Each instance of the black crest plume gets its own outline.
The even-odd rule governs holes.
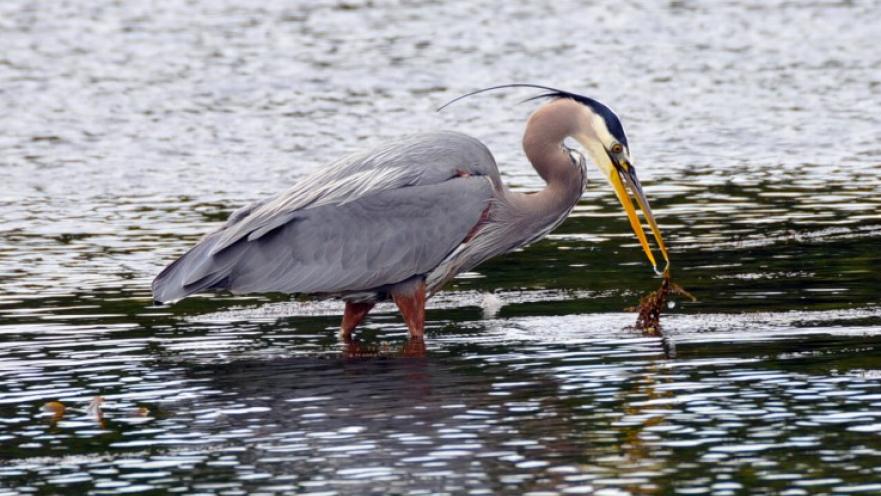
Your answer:
[[[618,141],[627,146],[627,139],[620,121],[617,116],[609,107],[594,99],[579,94],[541,85],[526,83],[512,83],[485,88],[473,91],[455,98],[449,101],[436,110],[441,111],[452,104],[467,97],[481,93],[500,89],[515,88],[532,88],[542,90],[546,92],[529,98],[522,102],[529,101],[545,98],[568,98],[580,103],[590,108],[597,114],[603,118],[609,131]]]

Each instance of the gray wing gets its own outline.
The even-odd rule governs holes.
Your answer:
[[[209,254],[223,231],[215,232],[160,274],[154,282],[154,298],[158,301],[173,301],[192,293],[208,289],[226,289],[236,293],[267,292],[306,293],[339,293],[368,290],[405,280],[415,275],[428,273],[458,247],[477,223],[493,196],[493,185],[486,177],[472,176],[455,178],[437,184],[410,187],[376,193],[342,205],[328,205],[300,211],[283,226],[255,240],[243,239],[217,254]]]
[[[172,301],[206,289],[228,289],[234,292],[334,293],[365,290],[402,281],[414,275],[427,273],[456,248],[480,219],[499,181],[495,164],[485,147],[476,140],[456,133],[438,133],[409,138],[332,168],[309,178],[286,193],[238,210],[220,230],[207,236],[195,247],[163,271],[152,284],[156,301]],[[368,176],[370,170],[380,170],[380,180]],[[325,193],[315,196],[310,186],[319,187]],[[391,171],[405,178],[390,182]],[[471,176],[460,177],[460,172],[468,172]],[[414,161],[405,166],[406,157]]]
[[[348,156],[305,178],[288,190],[272,198],[248,206],[234,213],[226,225],[223,233],[215,243],[211,253],[216,254],[246,236],[253,241],[293,219],[299,211],[326,205],[341,205],[373,193],[407,187],[439,183],[457,175],[460,171],[490,177],[496,186],[501,186],[498,170],[490,152],[479,140],[457,132],[437,132],[409,136],[373,150]]]

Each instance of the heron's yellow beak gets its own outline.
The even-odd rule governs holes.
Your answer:
[[[647,257],[653,266],[654,270],[658,273],[657,264],[645,234],[634,207],[627,192],[628,187],[642,212],[644,217],[652,232],[665,261],[664,273],[668,270],[670,263],[668,253],[659,228],[652,213],[649,203],[644,194],[633,166],[626,161],[622,161],[622,163],[608,169],[608,180],[612,185],[618,198],[625,210],[631,225]]]

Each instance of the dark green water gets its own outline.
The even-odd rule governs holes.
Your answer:
[[[149,9],[113,3],[43,9],[16,2],[0,7],[0,99],[6,114],[0,127],[0,494],[146,493],[483,494],[881,494],[881,92],[877,29],[865,19],[881,18],[874,3],[728,3],[712,9],[686,2],[548,6],[528,3],[479,8],[469,4],[208,6],[172,2]],[[352,150],[416,129],[460,129],[478,136],[492,147],[507,182],[524,191],[542,186],[519,153],[517,139],[530,106],[512,106],[520,95],[488,97],[439,115],[431,109],[461,91],[508,80],[552,81],[610,102],[623,118],[646,190],[670,245],[675,280],[698,297],[698,302],[675,300],[664,317],[665,341],[632,330],[635,314],[624,310],[658,285],[610,191],[596,174],[571,218],[549,238],[465,274],[429,303],[426,356],[406,356],[406,330],[392,307],[378,307],[360,332],[358,350],[337,342],[341,305],[272,296],[201,295],[170,307],[153,307],[148,288],[152,276],[240,205],[283,188],[307,171]],[[64,403],[65,416],[53,419],[48,402]],[[88,405],[101,395],[101,420]],[[622,37],[621,26],[644,28]],[[577,42],[558,33],[584,33]]]

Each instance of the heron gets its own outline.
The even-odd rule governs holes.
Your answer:
[[[542,102],[528,119],[522,141],[525,156],[546,184],[539,192],[514,192],[503,183],[495,159],[487,146],[477,139],[459,132],[441,131],[405,136],[370,150],[346,156],[302,178],[287,190],[234,211],[225,223],[164,269],[151,284],[156,302],[171,303],[198,292],[226,290],[234,294],[277,292],[340,299],[345,303],[339,334],[348,339],[376,303],[392,300],[400,312],[412,339],[424,339],[426,301],[459,273],[470,270],[489,259],[530,244],[549,234],[566,219],[586,190],[587,161],[584,150],[612,187],[649,262],[658,273],[656,261],[630,195],[636,202],[668,267],[669,259],[662,235],[638,179],[625,132],[618,116],[602,102],[579,94],[542,85],[519,83],[485,88],[460,96],[446,105],[484,91],[522,87],[542,90],[534,99]],[[580,144],[582,151],[568,145],[570,137]]]

